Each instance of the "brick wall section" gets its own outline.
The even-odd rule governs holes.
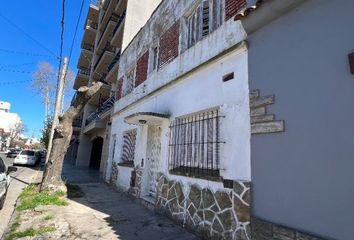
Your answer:
[[[179,36],[180,22],[179,20],[175,23],[161,36],[160,41],[159,55],[158,64],[158,68],[160,68],[167,64],[177,57],[179,53]]]
[[[136,72],[135,87],[139,86],[142,83],[147,79],[148,64],[149,58],[149,52],[147,51],[138,59],[137,63]]]
[[[122,94],[123,81],[124,77],[122,77],[118,80],[117,85],[116,97],[115,100],[117,101],[121,98]]]
[[[225,19],[226,21],[233,17],[234,16],[242,9],[245,7],[246,7],[246,0],[225,0]]]

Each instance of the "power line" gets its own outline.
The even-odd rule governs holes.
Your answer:
[[[0,86],[5,85],[11,85],[25,83],[31,82],[33,80],[19,80],[15,81],[6,81],[4,82],[0,81]]]
[[[35,39],[29,34],[16,24],[2,14],[0,12],[0,17],[2,18],[15,28],[19,31],[23,33],[23,34],[34,42],[43,49],[50,53],[52,55],[57,58],[57,55],[52,51],[45,46],[41,43]]]
[[[82,14],[84,4],[84,0],[82,0],[79,12],[79,14],[76,25],[75,30],[75,31],[72,42],[69,55],[68,64],[69,66],[71,58],[74,45],[77,33],[77,32],[79,25]]]
[[[63,54],[64,36],[65,18],[65,0],[62,0],[62,9],[61,26],[60,44],[59,65],[58,72],[58,83],[59,85],[60,70],[61,72],[62,62]]]
[[[41,54],[36,53],[26,52],[13,50],[5,49],[0,49],[1,53],[2,52],[13,54],[25,55],[30,56],[35,56],[42,57],[51,58],[54,56]],[[56,56],[55,58],[57,58]]]

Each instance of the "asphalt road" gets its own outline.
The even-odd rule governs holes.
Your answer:
[[[8,189],[7,195],[4,206],[2,210],[0,210],[0,239],[2,239],[2,236],[8,225],[12,214],[15,209],[16,200],[22,191],[23,188],[29,184],[39,180],[39,174],[41,174],[37,167],[32,168],[23,166],[17,166],[17,171],[11,174],[11,178],[10,185]],[[0,157],[4,160],[8,167],[13,165],[13,158],[6,158],[6,154],[0,153]]]

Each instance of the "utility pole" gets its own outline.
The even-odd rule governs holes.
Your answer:
[[[62,102],[63,93],[64,87],[65,78],[67,71],[68,58],[66,57],[64,57],[63,61],[63,65],[60,74],[59,81],[57,85],[57,89],[55,105],[54,112],[53,120],[51,130],[50,135],[47,152],[46,159],[46,164],[48,162],[52,147],[52,144],[54,133],[55,128],[58,121],[59,112],[60,110],[60,106]]]

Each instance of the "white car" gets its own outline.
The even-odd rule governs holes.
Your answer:
[[[9,174],[12,172],[18,171],[16,170],[18,169],[12,166],[11,166],[7,168],[2,158],[0,156],[0,208],[1,210],[4,204],[8,187],[10,183],[10,179]]]
[[[22,150],[16,157],[14,160],[13,164],[28,165],[35,165],[37,161],[37,159],[35,155],[35,151],[29,150]]]

